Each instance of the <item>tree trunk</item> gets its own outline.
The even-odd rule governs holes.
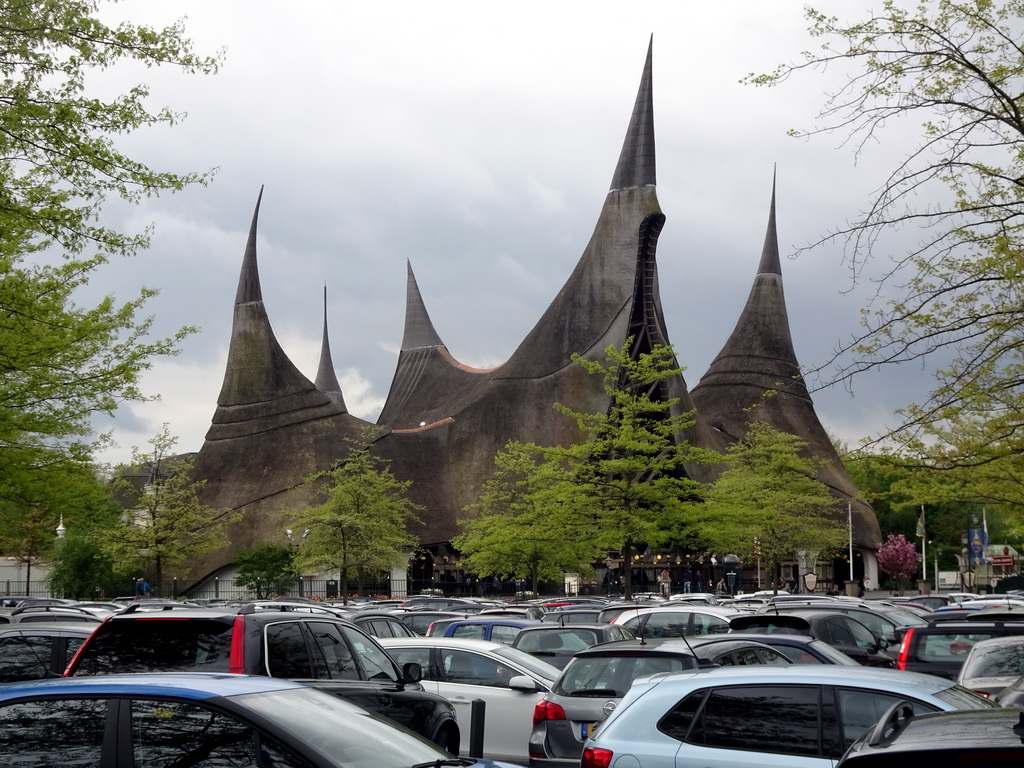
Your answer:
[[[632,599],[633,594],[632,581],[632,542],[628,541],[624,545],[622,553],[623,565],[623,597],[627,600]]]

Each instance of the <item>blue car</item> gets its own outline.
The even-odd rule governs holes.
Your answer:
[[[515,637],[524,627],[541,625],[541,621],[536,619],[520,618],[504,616],[489,617],[481,615],[477,617],[447,622],[428,630],[428,636],[449,637],[497,642],[507,645],[511,645]]]
[[[338,768],[342,766],[372,765],[376,768],[408,768],[414,764],[470,765],[479,761],[459,760],[423,738],[345,700],[300,684],[271,677],[204,673],[153,673],[53,679],[0,686],[0,764],[44,767],[157,765],[162,766],[274,766],[278,768]],[[494,763],[479,760],[481,768]]]

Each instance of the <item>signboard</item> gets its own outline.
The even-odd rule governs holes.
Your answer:
[[[1013,556],[1005,555],[995,556],[988,559],[992,565],[1001,566],[1011,566],[1014,564],[1014,560]]]

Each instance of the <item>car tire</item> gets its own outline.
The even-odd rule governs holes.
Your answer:
[[[460,734],[457,726],[450,724],[446,724],[437,731],[431,741],[454,756],[458,756],[460,747]]]

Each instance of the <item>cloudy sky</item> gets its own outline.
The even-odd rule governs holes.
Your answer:
[[[159,401],[122,406],[115,419],[96,423],[118,442],[102,459],[122,461],[168,423],[180,450],[198,450],[211,420],[223,376],[235,288],[253,206],[262,185],[259,256],[264,299],[276,334],[291,359],[312,379],[318,362],[323,288],[326,283],[333,357],[350,411],[373,422],[388,391],[402,337],[407,259],[411,262],[435,327],[453,355],[469,365],[485,367],[504,362],[555,296],[588,241],[614,170],[652,33],[659,200],[668,219],[657,250],[668,332],[693,387],[732,330],[755,273],[766,226],[773,170],[777,169],[778,226],[782,253],[791,254],[829,228],[856,216],[905,147],[897,139],[856,156],[839,135],[802,142],[785,135],[789,128],[811,126],[828,90],[842,73],[806,74],[772,90],[739,84],[747,73],[767,71],[811,48],[801,3],[755,0],[712,3],[581,0],[500,2],[308,1],[290,4],[260,0],[128,0],[105,10],[107,16],[162,26],[182,17],[199,51],[227,50],[224,67],[216,77],[188,77],[172,71],[125,68],[102,78],[104,89],[145,81],[152,89],[152,104],[189,113],[181,125],[127,136],[122,146],[156,167],[177,170],[220,169],[210,186],[107,211],[113,224],[131,229],[155,224],[152,250],[130,261],[111,264],[89,290],[127,298],[143,284],[162,292],[149,306],[161,334],[189,324],[202,330],[185,342],[179,357],[156,363],[144,382]],[[797,354],[805,368],[817,366],[858,329],[858,313],[872,295],[870,285],[852,285],[838,243],[783,261],[786,293]],[[823,389],[813,396],[828,431],[850,442],[874,433],[908,400],[922,399],[927,380],[922,370],[857,379],[853,390]]]

